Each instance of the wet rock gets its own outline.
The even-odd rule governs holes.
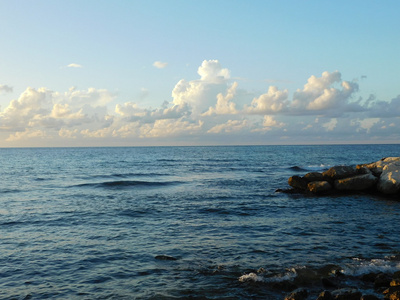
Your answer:
[[[303,300],[307,298],[308,296],[308,292],[307,290],[303,288],[300,288],[295,290],[285,297],[285,300]]]
[[[343,289],[336,290],[332,292],[333,299],[338,300],[360,300],[362,294],[358,289],[352,288],[341,288]]]
[[[372,295],[364,295],[359,299],[362,300],[380,300],[380,298],[376,297],[378,296]]]
[[[378,190],[385,194],[395,194],[400,191],[400,161],[398,160],[386,165],[385,165],[379,179],[378,186]]]
[[[361,280],[367,282],[373,282],[375,281],[378,274],[379,273],[367,273],[369,274],[365,274],[361,276]]]
[[[341,179],[354,176],[357,175],[357,171],[356,167],[350,166],[335,166],[324,172],[321,174],[326,178],[328,178],[333,181],[339,179]]]
[[[320,181],[324,181],[324,175],[323,177],[322,173],[316,172],[310,172],[303,176],[303,179],[307,182]]]
[[[377,275],[374,282],[374,288],[377,290],[381,288],[385,288],[390,286],[391,279],[392,279],[389,275],[384,273],[381,273]]]
[[[301,177],[296,175],[289,177],[288,183],[291,187],[302,190],[306,190],[307,186],[307,181],[306,181]]]
[[[371,188],[375,186],[375,185],[378,181],[378,178],[373,175],[370,173],[371,174],[367,174],[359,175],[347,178],[339,179],[334,182],[334,185],[337,190],[357,191],[366,190]]]
[[[383,292],[384,296],[385,299],[396,300],[400,300],[400,286],[394,286],[390,287]]]
[[[154,259],[161,260],[174,261],[178,259],[176,258],[171,256],[165,255],[158,255],[154,257],[156,258]]]
[[[359,169],[365,167],[369,169],[374,175],[379,177],[383,171],[384,167],[387,165],[391,164],[391,163],[400,161],[400,157],[386,157],[388,158],[383,158],[380,160],[379,161],[367,164],[358,165],[356,168]]]
[[[331,190],[332,190],[332,186],[329,182],[325,181],[316,181],[308,183],[307,188],[310,192],[317,194],[320,194],[325,193]]]
[[[298,286],[289,281],[280,281],[282,282],[277,282],[272,284],[272,287],[275,289],[288,292],[291,291],[292,291],[298,288]]]
[[[320,293],[317,299],[318,300],[332,300],[334,299],[332,295],[329,291],[324,291]]]
[[[322,284],[324,287],[325,288],[338,288],[338,285],[330,279],[328,278],[322,278],[321,280]]]
[[[400,286],[400,278],[395,278],[396,279],[392,279],[391,283],[390,281],[390,286]]]

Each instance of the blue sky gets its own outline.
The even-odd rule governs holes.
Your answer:
[[[2,33],[0,52],[0,147],[27,146],[120,146],[153,145],[373,143],[400,143],[400,88],[398,72],[400,68],[400,21],[398,17],[399,1],[203,1],[88,1],[10,1],[0,0],[0,26]]]

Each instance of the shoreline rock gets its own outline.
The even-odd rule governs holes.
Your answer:
[[[400,157],[388,157],[372,163],[362,164],[354,166],[335,166],[326,171],[321,173],[317,172],[311,172],[301,176],[294,175],[288,179],[288,183],[293,190],[288,192],[298,191],[321,195],[328,194],[351,193],[358,192],[379,193],[385,195],[400,196]]]

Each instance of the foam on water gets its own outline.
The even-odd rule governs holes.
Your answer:
[[[352,263],[347,264],[343,267],[342,272],[347,275],[358,276],[366,274],[375,273],[394,273],[400,270],[400,262],[387,259],[367,259],[353,258]]]

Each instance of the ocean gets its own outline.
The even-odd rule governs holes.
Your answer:
[[[313,278],[327,276],[337,269],[349,278],[370,272],[392,272],[400,270],[400,202],[396,199],[364,194],[319,197],[307,195],[276,192],[289,187],[287,181],[290,176],[325,170],[332,166],[373,162],[387,156],[400,156],[400,145],[323,145],[319,146],[260,146],[73,148],[0,148],[0,299],[283,299],[292,285],[301,283],[316,292],[320,287],[314,283]]]

